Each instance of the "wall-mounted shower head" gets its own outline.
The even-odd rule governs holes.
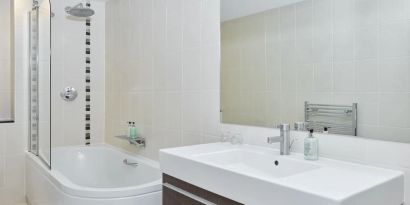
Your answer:
[[[67,14],[77,17],[90,17],[94,15],[95,13],[95,11],[89,8],[84,7],[82,3],[80,3],[73,7],[66,7],[65,10]]]

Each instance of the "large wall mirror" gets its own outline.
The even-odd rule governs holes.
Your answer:
[[[307,111],[319,111],[323,115],[343,114],[352,115],[351,110],[336,106],[357,106],[355,112],[356,128],[354,136],[410,143],[410,0],[298,0],[221,0],[221,54],[221,100],[222,122],[226,123],[270,127],[284,122],[292,124],[296,122],[306,122]],[[323,107],[306,109],[306,102]],[[333,106],[330,110],[324,106]]]
[[[14,29],[14,23],[13,0],[0,0],[0,29],[1,27],[0,36],[0,123],[14,122],[14,49],[13,45]]]

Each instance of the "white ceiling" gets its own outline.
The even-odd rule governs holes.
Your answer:
[[[246,16],[264,11],[298,2],[302,1],[304,0],[221,0],[221,22],[225,21],[230,20],[237,18]]]

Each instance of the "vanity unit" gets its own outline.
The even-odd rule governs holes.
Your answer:
[[[404,176],[402,172],[323,158],[315,162],[305,161],[302,155],[293,153],[288,156],[284,156],[277,150],[260,146],[246,145],[233,145],[229,143],[215,143],[178,148],[160,150],[160,159],[163,176],[163,195],[164,205],[185,204],[208,204],[229,205],[233,204],[266,205],[284,204],[289,205],[302,205],[306,204],[323,205],[398,205],[403,204],[404,194]]]
[[[180,204],[189,205],[206,205],[210,204],[227,205],[241,205],[241,203],[232,200],[217,194],[211,192],[194,185],[181,180],[166,174],[163,174],[163,205],[182,205]]]

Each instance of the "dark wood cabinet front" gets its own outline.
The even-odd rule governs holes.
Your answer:
[[[204,204],[199,202],[182,194],[171,189],[167,187],[163,186],[163,205],[206,205]]]
[[[164,182],[163,191],[163,205],[204,205],[206,204],[199,201],[170,188],[170,186],[175,187],[175,188],[183,191],[195,196],[194,198],[199,198],[217,205],[244,205],[242,204],[227,198],[208,191],[188,183],[171,176],[163,174],[163,184]]]

